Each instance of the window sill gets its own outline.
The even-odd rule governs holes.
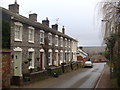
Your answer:
[[[44,44],[44,42],[40,42],[40,44]]]
[[[14,41],[22,42],[22,40],[20,39],[15,39]]]
[[[57,46],[59,45],[54,45]]]
[[[28,69],[34,69],[34,67],[33,66],[29,66]]]
[[[30,43],[34,43],[34,41],[27,41]]]
[[[63,47],[63,45],[60,46]]]
[[[50,46],[53,46],[51,45],[53,44],[49,43]]]

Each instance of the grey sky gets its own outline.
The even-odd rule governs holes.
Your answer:
[[[20,14],[26,17],[28,17],[29,13],[37,13],[38,15],[38,22],[40,22],[47,17],[50,21],[50,25],[54,24],[56,23],[56,19],[59,18],[58,23],[59,27],[59,31],[61,31],[62,26],[64,25],[66,30],[66,34],[71,36],[79,41],[79,45],[83,46],[100,45],[101,45],[100,32],[101,31],[97,30],[95,22],[95,12],[96,2],[97,4],[98,0],[17,0],[17,1],[20,6]],[[11,4],[13,4],[15,0],[0,0],[0,6],[1,6],[8,9],[8,5]]]

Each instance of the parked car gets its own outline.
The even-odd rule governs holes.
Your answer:
[[[87,61],[84,63],[84,67],[91,67],[92,68],[93,67],[93,63],[91,61]]]
[[[100,62],[108,62],[108,60],[106,59],[101,59]]]
[[[92,63],[99,63],[100,61],[96,59],[92,61],[94,62]]]

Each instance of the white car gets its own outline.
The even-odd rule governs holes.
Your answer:
[[[93,63],[91,61],[87,61],[84,63],[84,67],[91,67],[92,68],[93,67]]]

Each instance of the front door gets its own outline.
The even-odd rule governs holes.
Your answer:
[[[14,76],[22,76],[22,55],[21,51],[16,51],[14,55]]]
[[[58,66],[58,52],[56,52],[56,66]]]

